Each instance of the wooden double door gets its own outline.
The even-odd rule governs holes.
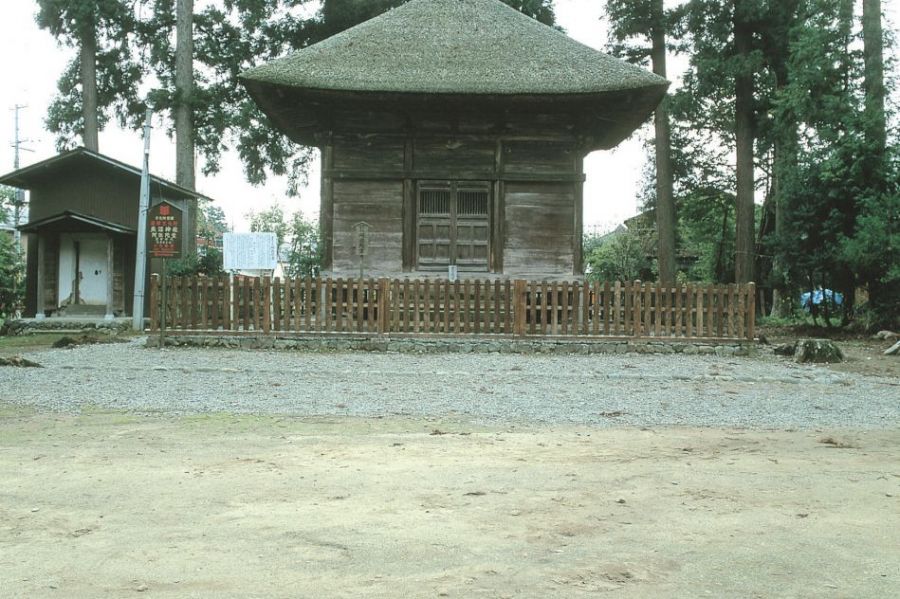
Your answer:
[[[485,272],[489,271],[491,187],[490,182],[472,181],[421,181],[418,185],[417,241],[417,265],[420,270],[446,270],[448,266],[455,265],[463,272]]]

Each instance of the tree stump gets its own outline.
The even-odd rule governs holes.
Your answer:
[[[843,354],[839,347],[831,341],[826,339],[804,339],[797,342],[794,357],[794,361],[800,363],[831,363],[842,362],[844,358]]]

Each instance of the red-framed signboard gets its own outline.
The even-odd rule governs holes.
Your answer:
[[[177,259],[181,257],[183,213],[181,209],[166,201],[150,207],[147,214],[148,232],[148,256],[155,258]]]

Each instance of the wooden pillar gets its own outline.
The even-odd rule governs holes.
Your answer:
[[[46,293],[44,277],[45,277],[46,245],[44,234],[37,233],[38,240],[37,263],[36,298],[36,304],[35,317],[39,320],[43,320],[45,316],[44,312],[46,301],[45,297]]]
[[[505,211],[505,185],[503,180],[504,168],[504,148],[502,139],[498,139],[496,143],[494,164],[495,178],[493,188],[492,217],[490,243],[490,270],[495,273],[503,273],[503,268],[504,227]]]
[[[414,134],[411,130],[405,138],[404,151],[404,171],[402,209],[403,232],[402,237],[402,271],[411,273],[416,267],[417,258],[416,245],[416,197],[415,182],[413,178],[415,142]]]
[[[107,285],[106,312],[105,317],[108,321],[114,318],[114,270],[115,266],[114,257],[114,240],[111,234],[107,238]]]
[[[333,267],[333,241],[334,237],[333,224],[334,209],[333,204],[333,180],[334,152],[333,135],[329,133],[328,140],[322,149],[320,223],[321,241],[323,245],[322,257],[323,261],[323,270],[330,271]]]
[[[584,156],[579,153],[576,163],[576,173],[582,178],[574,184],[574,221],[573,225],[574,229],[573,240],[573,274],[577,276],[583,275],[584,271],[583,264],[583,208],[584,170]]]

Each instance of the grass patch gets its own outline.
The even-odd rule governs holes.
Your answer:
[[[62,338],[66,336],[61,334],[41,334],[37,335],[6,336],[0,338],[0,355],[12,355],[20,353],[24,351],[35,351],[52,348],[53,344],[58,342]]]

